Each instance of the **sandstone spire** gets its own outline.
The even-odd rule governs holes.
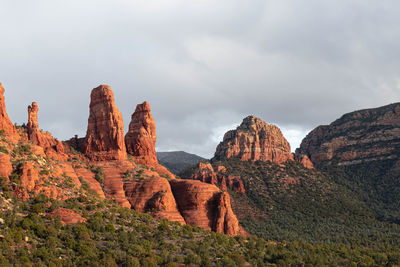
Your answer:
[[[156,125],[151,113],[150,106],[148,102],[144,102],[141,104],[137,105],[136,109],[132,116],[131,122],[129,126],[129,130],[125,137],[125,141],[127,148],[128,153],[135,157],[135,160],[141,163],[146,164],[154,164],[158,163],[155,148],[156,138]]]
[[[19,140],[19,136],[14,125],[13,125],[8,116],[6,110],[5,99],[4,94],[5,90],[0,82],[0,130],[3,130],[5,134],[10,141],[16,142]]]
[[[110,160],[125,160],[127,157],[124,139],[124,128],[122,115],[116,106],[114,100],[114,96],[110,87],[106,85],[101,85],[98,87],[93,89],[91,93],[90,113],[88,123],[87,133],[84,142],[83,150],[86,155],[93,160],[99,161]]]
[[[38,112],[39,108],[36,102],[33,102],[28,108],[28,121],[27,125],[28,139],[38,146],[42,147],[44,151],[48,157],[55,158],[61,160],[65,160],[67,156],[64,153],[64,145],[57,139],[52,137],[50,133],[44,132],[41,131],[38,124]]]
[[[39,132],[40,130],[38,124],[38,110],[39,110],[38,106],[36,102],[34,102],[29,106],[28,107],[28,121],[27,125],[28,131],[28,136],[29,140],[33,141],[35,144],[39,145]]]

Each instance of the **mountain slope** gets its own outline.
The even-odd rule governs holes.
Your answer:
[[[369,161],[362,169],[360,163],[353,168],[352,165],[340,165],[335,157],[328,159],[324,162],[314,161],[320,154],[318,149],[325,151],[324,146],[314,140],[329,135],[336,136],[332,129],[326,129],[325,135],[315,134],[315,139],[307,137],[303,143],[316,148],[316,153],[298,153],[294,160],[289,158],[282,162],[279,157],[270,157],[269,151],[279,150],[281,146],[275,141],[284,138],[278,135],[269,142],[267,136],[274,136],[268,127],[258,127],[260,120],[245,120],[253,122],[254,126],[250,125],[245,129],[266,129],[266,131],[244,131],[239,126],[237,134],[231,131],[226,134],[224,145],[217,148],[216,157],[210,161],[212,165],[204,163],[182,173],[181,177],[200,180],[218,185],[221,189],[229,191],[232,197],[232,206],[242,225],[249,232],[272,240],[306,240],[310,242],[331,242],[368,245],[381,244],[395,244],[399,247],[400,229],[397,217],[400,211],[398,203],[399,180],[395,170],[395,161],[379,160]],[[367,111],[375,115],[368,119],[353,112],[351,116],[343,116],[345,125],[358,125],[357,121],[353,123],[354,118],[362,118],[363,124],[369,121],[374,125],[379,125],[373,119],[384,117],[384,122],[395,130],[397,121],[390,125],[392,116],[397,117],[397,105],[384,107],[385,113]],[[391,144],[395,144],[396,132],[391,130],[383,135],[375,134],[377,142],[382,148],[387,147],[381,144],[383,137],[389,141],[387,152],[392,150]],[[349,129],[359,129],[360,151],[367,140],[362,139],[370,134],[358,126]],[[234,151],[238,155],[253,155],[260,153],[255,158],[231,156],[227,153],[221,153],[221,147],[225,147],[225,151]],[[352,132],[343,130],[341,139],[354,137]],[[312,164],[307,164],[308,157],[312,158],[317,168],[313,169]],[[370,158],[375,156],[367,144],[364,151],[370,151]],[[232,181],[240,181],[242,190],[235,186]],[[241,138],[227,138],[241,134]],[[367,130],[379,128],[366,126]],[[259,148],[260,143],[268,149]],[[336,142],[327,147],[336,147]],[[342,149],[348,149],[344,143]],[[274,144],[279,145],[275,149]]]
[[[306,154],[319,169],[329,172],[337,183],[343,185],[356,194],[372,209],[379,220],[400,224],[400,218],[400,102],[382,107],[357,111],[346,114],[329,125],[319,126],[306,136],[296,154]]]
[[[158,160],[162,165],[166,166],[169,170],[175,174],[177,174],[184,170],[184,169],[189,168],[197,164],[198,162],[206,160],[206,159],[199,156],[182,151],[173,151],[169,152],[157,152],[157,156]]]
[[[298,163],[293,161],[281,165],[269,162],[248,162],[235,159],[229,159],[222,161],[211,162],[216,170],[220,166],[225,166],[227,175],[238,177],[244,182],[245,193],[237,193],[228,189],[232,198],[232,207],[241,224],[249,233],[258,235],[266,239],[283,241],[306,240],[310,242],[331,242],[351,244],[371,245],[375,242],[379,244],[395,244],[400,247],[400,225],[392,223],[381,222],[376,218],[373,210],[356,194],[344,186],[337,183],[330,173],[307,169]],[[191,171],[196,172],[195,168]]]

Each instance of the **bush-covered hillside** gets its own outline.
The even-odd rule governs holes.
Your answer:
[[[378,220],[393,223],[400,224],[400,162],[396,159],[389,159],[385,160],[366,162],[355,165],[343,166],[334,166],[330,164],[320,164],[319,168],[330,174],[333,180],[355,194],[370,207],[375,216]]]
[[[302,240],[309,242],[315,242],[353,244],[371,247],[377,247],[391,245],[399,247],[400,243],[400,226],[395,223],[379,221],[375,210],[370,206],[365,197],[361,197],[355,192],[337,182],[330,173],[306,169],[296,162],[292,162],[280,165],[267,162],[244,162],[232,159],[221,162],[214,162],[213,165],[226,165],[228,174],[240,176],[245,184],[246,194],[242,195],[230,192],[234,201],[233,208],[241,223],[247,231],[269,240],[287,241]]]
[[[400,252],[396,247],[374,248],[366,248],[333,244],[310,244],[303,241],[285,242],[268,242],[260,238],[231,237],[203,230],[197,227],[185,226],[163,220],[156,220],[147,215],[138,213],[132,210],[120,207],[109,201],[101,200],[94,196],[89,195],[71,199],[64,202],[51,200],[41,195],[26,202],[0,197],[1,208],[0,219],[0,266],[183,266],[289,266],[316,265],[391,266],[400,264]],[[69,208],[86,218],[88,222],[63,226],[58,219],[48,215],[51,211],[61,207]]]

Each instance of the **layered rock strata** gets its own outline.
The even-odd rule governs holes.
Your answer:
[[[8,180],[9,182],[9,177],[11,174],[13,170],[11,159],[10,155],[2,153],[0,153],[0,178],[5,178],[7,182]]]
[[[120,160],[126,160],[127,158],[124,136],[124,127],[122,115],[115,104],[114,95],[110,87],[106,85],[101,85],[91,91],[90,112],[86,136],[83,145],[83,151],[86,156],[95,161]]]
[[[15,127],[10,120],[6,111],[5,99],[4,94],[5,90],[1,83],[0,84],[0,130],[8,139],[9,140],[15,143],[20,139],[20,138]]]
[[[248,116],[243,121],[239,127],[235,130],[228,131],[224,136],[223,140],[217,147],[214,158],[218,160],[235,157],[243,161],[269,161],[280,164],[289,160],[293,160],[293,156],[291,153],[290,145],[278,127],[274,125],[269,125],[260,119],[253,116]]]
[[[296,156],[299,157],[305,155],[315,164],[325,163],[343,165],[352,165],[364,162],[378,161],[389,159],[398,159],[400,155],[400,103],[393,104],[378,108],[357,111],[346,114],[337,120],[328,125],[319,126],[309,133],[303,140],[299,149],[296,150]]]
[[[204,183],[194,180],[170,180],[171,187],[177,203],[179,211],[187,224],[196,225],[205,229],[228,234],[233,236],[239,234],[239,227],[237,219],[232,210],[230,204],[230,199],[228,198],[226,193],[220,191],[216,186]]]
[[[134,209],[140,212],[151,212],[154,217],[163,219],[167,219],[171,221],[177,221],[185,225],[185,221],[179,211],[169,183],[167,179],[159,177],[155,177],[142,180],[138,180],[126,183],[124,186],[127,198]]]
[[[229,189],[237,193],[246,193],[245,188],[243,182],[241,178],[237,176],[228,175],[225,167],[221,165],[216,167],[215,170],[211,164],[207,162],[200,162],[197,166],[196,171],[188,178],[219,186],[221,190],[226,191]]]
[[[127,148],[127,152],[134,157],[135,161],[144,164],[148,164],[150,165],[158,163],[157,157],[155,149],[156,138],[156,125],[151,113],[150,106],[148,102],[144,102],[144,103],[137,105],[135,112],[132,115],[131,121],[129,126],[129,130],[125,137],[125,141]]]

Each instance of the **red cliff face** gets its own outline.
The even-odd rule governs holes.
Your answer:
[[[12,164],[11,163],[11,159],[10,155],[2,153],[0,153],[0,178],[6,178],[7,181],[13,170]]]
[[[33,191],[37,182],[39,181],[39,173],[31,163],[28,162],[23,166],[21,178],[21,186],[24,188],[29,192]]]
[[[28,122],[27,127],[28,135],[28,139],[32,141],[36,145],[42,148],[47,156],[60,160],[66,160],[67,156],[63,153],[65,152],[64,145],[58,140],[52,137],[51,134],[42,132],[39,127],[38,122],[38,112],[39,108],[36,102],[33,102],[32,105],[28,106]]]
[[[175,221],[185,224],[185,222],[178,210],[176,202],[172,192],[171,187],[167,179],[159,177],[149,178],[150,179],[132,181],[125,184],[124,187],[125,192],[128,199],[134,209],[140,212],[152,212],[153,217]]]
[[[234,236],[238,234],[240,230],[238,221],[235,215],[232,210],[230,201],[230,197],[227,192],[223,192],[218,195],[217,200],[217,213],[215,217],[214,225],[213,230],[218,233],[224,233],[229,235]]]
[[[306,136],[301,143],[300,148],[296,150],[296,158],[305,155],[316,165],[320,164],[355,165],[365,162],[375,162],[385,160],[399,159],[398,153],[400,146],[400,103],[396,103],[378,108],[355,111],[344,115],[330,124],[317,127]]]
[[[148,102],[144,102],[144,103],[137,105],[136,109],[132,116],[131,122],[129,126],[129,130],[125,137],[125,141],[127,148],[127,152],[134,157],[137,162],[144,164],[158,164],[155,148],[156,138],[156,125],[151,113],[150,106]]]
[[[83,148],[84,154],[94,161],[119,160],[123,160],[127,159],[126,149],[124,139],[124,128],[122,115],[116,106],[114,100],[114,96],[110,87],[106,85],[102,85],[92,90],[91,94],[90,113],[88,123],[87,133],[84,141]]]
[[[269,125],[260,119],[253,116],[250,116],[245,118],[240,126],[235,130],[228,131],[225,135],[223,141],[218,146],[215,153],[215,159],[224,159],[234,157],[238,157],[241,161],[246,161],[250,160],[255,161],[270,161],[279,164],[293,159],[289,143],[284,137],[282,133],[278,127],[274,125]]]
[[[221,190],[226,191],[228,188],[233,191],[237,193],[246,193],[245,188],[242,180],[240,177],[236,176],[227,175],[225,166],[217,166],[215,170],[211,164],[207,162],[200,162],[198,165],[196,170],[189,178],[202,181],[203,182],[219,186]]]
[[[6,138],[14,143],[15,143],[20,139],[15,127],[11,122],[6,111],[5,100],[4,94],[5,90],[0,82],[0,130],[4,131],[4,134],[8,137]]]
[[[187,224],[199,226],[205,229],[227,234],[234,236],[239,234],[239,227],[237,219],[231,208],[229,198],[226,193],[221,192],[216,186],[193,180],[171,180],[170,182],[179,210]]]
[[[126,197],[126,194],[124,188],[124,183],[122,175],[126,171],[134,169],[135,165],[131,162],[126,160],[124,161],[108,161],[96,162],[95,165],[102,168],[103,173],[104,177],[104,189],[106,193],[106,197],[115,201],[121,206],[130,208],[131,205]]]
[[[314,165],[313,164],[307,155],[300,155],[295,157],[297,161],[301,163],[304,167],[310,169],[314,169]]]

